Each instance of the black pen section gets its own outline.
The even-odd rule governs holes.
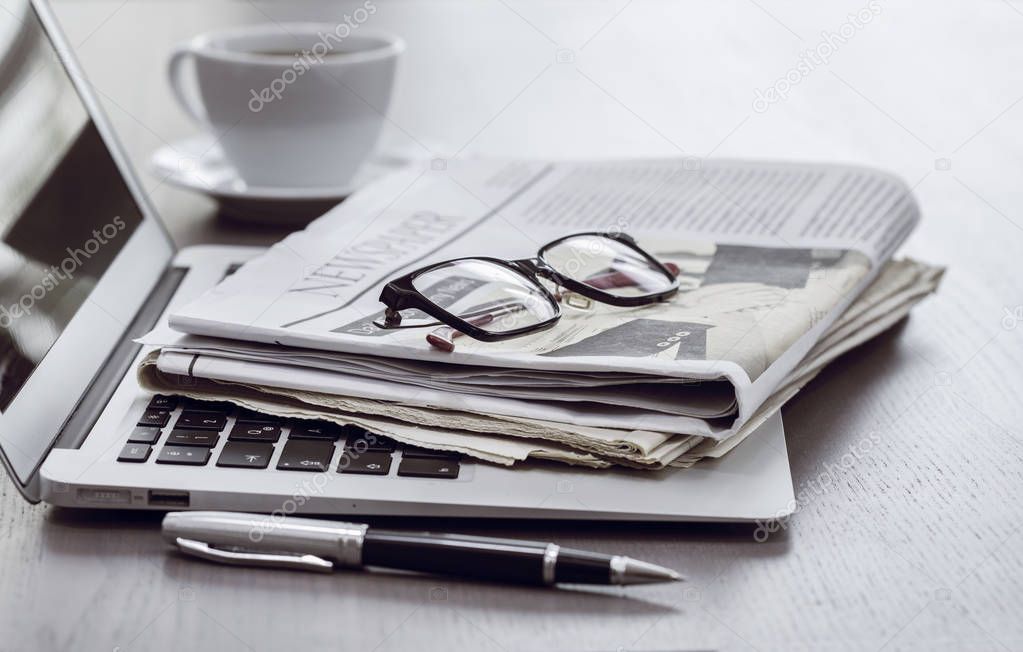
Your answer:
[[[561,548],[558,555],[558,560],[555,570],[555,582],[563,583],[610,584],[610,567],[611,557],[607,555],[567,548]]]
[[[366,535],[363,548],[363,565],[429,573],[452,575],[494,581],[533,584],[543,584],[543,568],[546,543],[452,534],[411,533],[370,528]],[[562,547],[556,558],[554,582],[562,583],[609,584],[611,556]]]
[[[363,565],[513,583],[543,584],[543,561],[546,544],[526,541],[478,537],[454,534],[409,533],[370,528],[365,537],[363,548]]]

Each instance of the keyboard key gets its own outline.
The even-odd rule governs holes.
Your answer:
[[[409,447],[402,450],[403,456],[407,458],[429,458],[442,459],[457,460],[461,459],[461,454],[448,451],[440,451],[421,448]]]
[[[160,395],[156,395],[149,401],[148,408],[168,410],[169,411],[175,409],[178,403],[178,397],[174,396]]]
[[[226,415],[208,412],[199,412],[188,410],[190,411],[183,411],[175,424],[175,428],[186,429],[198,429],[219,431],[225,427],[227,418]]]
[[[144,426],[165,427],[170,417],[170,411],[159,409],[146,409],[138,421],[137,425]]]
[[[155,461],[159,464],[171,464],[192,465],[201,466],[206,464],[211,454],[209,448],[204,447],[182,446],[164,445]]]
[[[319,472],[326,471],[333,455],[334,447],[332,442],[300,440],[289,441],[285,445],[276,468],[280,470],[313,471]]]
[[[391,454],[386,452],[367,452],[360,455],[346,451],[341,455],[337,469],[339,473],[347,473],[377,475],[387,475],[390,469],[392,461]]]
[[[134,443],[153,444],[158,440],[161,431],[159,427],[141,426],[136,426],[132,432],[128,439],[128,443]]]
[[[254,468],[262,469],[267,467],[274,451],[274,446],[270,444],[227,441],[216,463],[218,467]]]
[[[277,442],[281,434],[282,430],[281,426],[271,424],[243,423],[239,423],[234,425],[229,435],[229,440],[234,441],[240,441],[273,443]]]
[[[219,441],[219,435],[217,432],[208,430],[181,430],[175,429],[170,433],[165,444],[187,446],[202,446],[210,448],[215,447]]]
[[[396,447],[396,441],[386,437],[349,424],[343,428],[350,433],[354,430],[357,434],[353,436],[349,434],[347,439],[346,448],[357,453],[361,453],[369,451],[382,452],[393,452]]]
[[[341,427],[342,433],[346,438],[352,439],[369,433],[370,431],[354,424],[346,424]]]
[[[148,459],[152,449],[151,445],[145,444],[141,444],[129,443],[124,446],[117,459],[120,462],[144,463]]]
[[[317,421],[303,421],[292,422],[289,439],[308,439],[336,441],[340,437],[342,430],[340,426],[329,422]]]
[[[283,422],[283,419],[274,415],[266,414],[242,408],[239,412],[236,418],[236,423],[261,423],[279,425]]]
[[[458,460],[427,458],[403,458],[398,466],[398,476],[453,479],[458,477],[460,466]]]

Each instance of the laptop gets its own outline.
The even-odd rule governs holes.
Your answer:
[[[530,463],[508,468],[455,456],[411,449],[383,440],[364,464],[340,465],[341,454],[360,434],[345,428],[294,423],[227,405],[145,394],[136,383],[135,370],[146,349],[133,341],[160,323],[168,312],[198,296],[261,251],[249,247],[203,246],[176,250],[143,190],[47,5],[33,1],[0,37],[0,155],[3,165],[0,258],[0,452],[9,477],[28,500],[68,507],[123,509],[215,509],[287,514],[360,515],[670,521],[748,521],[774,519],[791,511],[793,495],[781,417],[777,416],[730,454],[685,470],[643,471],[624,469],[594,471],[550,463]]]

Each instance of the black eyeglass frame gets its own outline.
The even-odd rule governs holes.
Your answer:
[[[423,267],[387,283],[382,290],[379,299],[387,307],[383,324],[377,326],[388,329],[430,327],[438,324],[417,324],[413,326],[401,326],[400,310],[419,309],[437,320],[475,339],[486,342],[496,342],[546,330],[552,327],[560,320],[562,313],[558,300],[538,279],[543,278],[561,287],[598,302],[621,307],[636,307],[664,301],[678,292],[678,281],[674,273],[662,263],[640,247],[632,237],[624,233],[582,232],[564,236],[541,247],[536,257],[509,261],[491,257],[471,256],[443,261]],[[414,280],[423,274],[458,262],[471,260],[482,261],[499,266],[519,275],[548,301],[554,312],[553,318],[535,324],[497,333],[483,329],[437,305],[415,288]],[[664,274],[669,283],[669,288],[653,294],[637,296],[618,296],[559,273],[543,258],[546,252],[568,240],[584,236],[594,236],[606,238],[627,246]]]

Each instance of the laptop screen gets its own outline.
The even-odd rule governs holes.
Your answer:
[[[0,21],[0,171],[0,300],[0,414],[8,407],[94,289],[102,275],[142,220],[142,215],[31,5],[18,19]]]

